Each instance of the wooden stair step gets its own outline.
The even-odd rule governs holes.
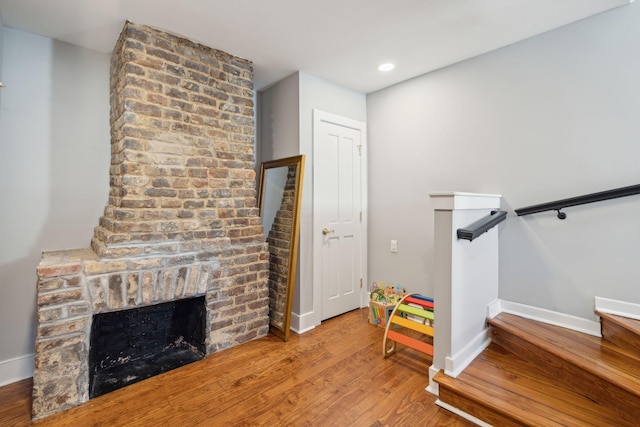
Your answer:
[[[501,313],[493,319],[488,319],[488,323],[492,326],[492,341],[538,367],[540,372],[557,378],[583,395],[597,402],[617,408],[625,414],[640,419],[640,366],[636,359],[619,350],[616,345],[600,338],[563,328],[505,313]]]
[[[628,426],[637,425],[635,421],[609,408],[602,406],[566,387],[563,382],[551,377],[540,376],[538,367],[517,357],[498,346],[492,345],[484,351],[455,379],[440,373],[433,379],[440,384],[440,400],[459,408],[466,412],[494,425],[507,426],[582,426],[587,425],[610,426]]]
[[[621,316],[596,311],[596,314],[601,317],[602,331],[602,335],[604,339],[626,350],[634,357],[640,360],[640,320],[633,319]]]

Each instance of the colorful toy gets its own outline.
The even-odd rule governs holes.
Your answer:
[[[380,327],[385,328],[387,324],[387,319],[391,318],[391,313],[397,303],[406,293],[405,288],[400,285],[390,284],[382,281],[380,282],[374,282],[370,289],[370,300],[369,304],[370,308],[369,315],[369,322]]]
[[[398,330],[397,328],[391,329],[391,325],[400,326],[409,330],[416,331],[429,337],[434,337],[433,323],[434,319],[434,299],[413,293],[415,294],[406,295],[399,300],[392,312],[386,325],[382,348],[384,357],[388,357],[396,351],[396,343],[400,343],[408,346],[432,356],[433,356],[433,345],[415,338],[403,334],[402,329]]]
[[[400,285],[394,284],[388,284],[383,281],[381,282],[374,282],[370,289],[370,299],[374,301],[397,303],[402,297],[406,295],[406,289]]]

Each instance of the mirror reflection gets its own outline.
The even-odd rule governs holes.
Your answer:
[[[304,163],[304,155],[300,155],[262,163],[261,167],[259,191],[259,207],[265,234],[269,245],[269,306],[270,330],[285,341],[289,339],[291,314],[297,262],[301,192]]]

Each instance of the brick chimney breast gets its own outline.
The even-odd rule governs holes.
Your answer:
[[[173,252],[185,249],[215,248],[262,237],[261,224],[257,217],[254,164],[254,123],[252,69],[250,62],[163,32],[128,22],[114,50],[111,67],[111,105],[112,153],[109,202],[95,232],[92,247],[99,256],[108,257]]]
[[[251,62],[150,27],[127,22],[112,53],[110,87],[111,156],[109,201],[94,231],[91,248],[45,252],[38,267],[38,320],[32,416],[37,419],[88,401],[88,370],[87,359],[93,315],[197,296],[205,296],[206,314],[205,344],[207,355],[268,334],[268,251],[256,203],[256,178],[254,170],[254,106]]]

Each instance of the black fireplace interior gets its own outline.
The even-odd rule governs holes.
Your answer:
[[[202,359],[205,355],[205,323],[206,317],[204,296],[138,308],[94,315],[91,331],[89,357],[90,399],[134,383]]]

